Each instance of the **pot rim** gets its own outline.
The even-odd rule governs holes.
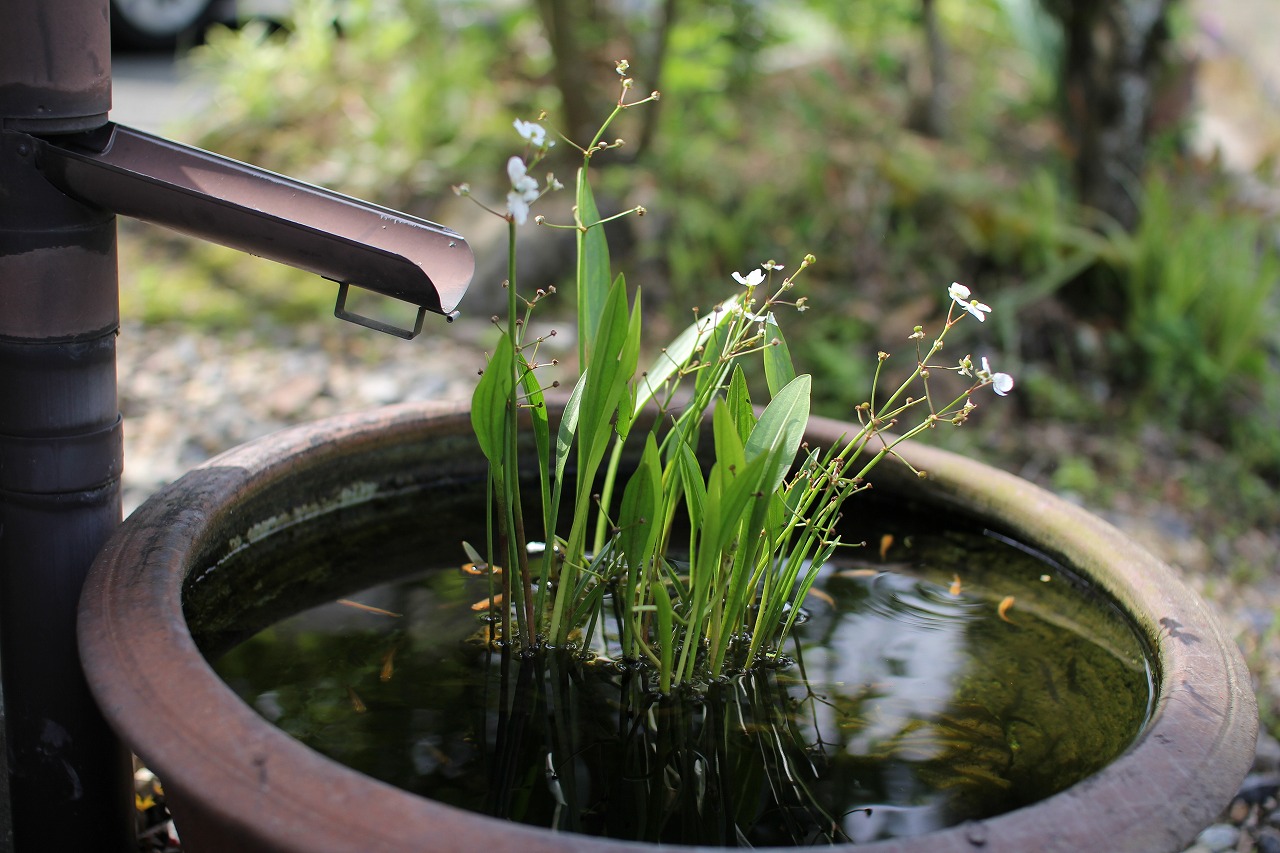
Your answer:
[[[351,446],[389,445],[412,436],[415,441],[471,430],[467,409],[453,405],[411,403],[331,418],[284,430],[226,452],[201,465],[145,502],[109,541],[89,574],[79,611],[80,654],[92,692],[113,728],[162,780],[174,803],[217,791],[217,803],[204,802],[190,820],[224,822],[265,850],[351,851],[410,850],[438,840],[448,849],[484,848],[537,851],[649,849],[644,845],[564,834],[503,822],[436,803],[360,774],[305,747],[263,719],[228,688],[203,658],[187,629],[181,598],[187,571],[181,552],[228,512],[240,495],[306,467],[323,465]],[[1104,521],[1009,473],[937,448],[912,443],[902,454],[930,476],[922,482],[903,464],[881,465],[873,478],[876,488],[916,494],[958,512],[992,518],[1007,532],[1063,560],[1112,595],[1155,651],[1156,685],[1151,720],[1126,752],[1103,769],[1067,790],[1025,808],[913,838],[857,846],[868,851],[1178,850],[1225,808],[1252,764],[1258,719],[1250,678],[1240,652],[1201,598],[1182,583],[1172,569]],[[826,447],[851,430],[849,424],[813,417],[806,438]],[[299,794],[324,775],[321,796],[307,800]]]

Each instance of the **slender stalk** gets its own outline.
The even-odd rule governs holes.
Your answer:
[[[518,321],[516,225],[513,221],[508,223],[508,304],[506,333],[512,344],[512,363],[504,368],[512,375],[510,396],[506,408],[506,453],[503,460],[504,473],[501,499],[504,525],[509,533],[507,569],[508,575],[518,567],[522,583],[521,595],[523,610],[517,611],[522,633],[531,645],[536,639],[536,624],[533,606],[532,580],[528,563],[527,546],[523,525],[523,512],[521,503],[518,440],[518,411],[522,385],[520,373],[522,368],[521,342]],[[504,601],[504,607],[510,607],[516,602]],[[513,589],[514,581],[507,581],[508,588]]]

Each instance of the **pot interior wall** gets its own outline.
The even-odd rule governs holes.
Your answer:
[[[348,455],[339,466],[308,467],[253,493],[231,517],[239,527],[209,541],[185,589],[188,622],[201,649],[211,661],[259,630],[309,606],[347,596],[409,572],[455,566],[465,561],[459,541],[484,542],[485,477],[483,460],[475,449],[450,442]],[[1061,658],[1069,643],[1037,642],[1008,619],[1005,651],[993,645],[977,655],[982,670],[967,677],[989,684],[982,704],[947,734],[955,743],[975,745],[982,726],[981,748],[1000,750],[1010,765],[1022,757],[1014,799],[998,791],[971,795],[964,817],[987,817],[1061,790],[1121,751],[1137,733],[1148,711],[1149,672],[1141,669],[1142,645],[1114,606],[1085,590],[1086,585],[1061,566],[1045,561],[1043,569],[1054,573],[1054,584],[1036,582],[1037,569],[1022,569],[1020,577],[999,578],[1000,554],[1012,549],[1008,542],[989,537],[957,514],[939,514],[923,500],[905,501],[891,490],[871,491],[852,499],[856,512],[845,533],[853,540],[871,543],[858,552],[866,559],[848,564],[851,574],[875,572],[891,553],[899,561],[909,554],[912,537],[926,530],[968,538],[977,563],[963,572],[974,589],[994,587],[1038,616],[1047,615],[1108,653],[1137,667],[1094,695],[1114,694],[1122,682],[1127,700],[1108,703],[1098,697],[1067,716],[1088,710],[1097,722],[1094,740],[1065,737],[1052,761],[1031,760],[1031,727],[1023,731],[1023,756],[1017,756],[986,718],[990,707],[1014,708],[1010,713],[1042,718],[1055,716],[1053,705],[1080,699],[1056,692],[1070,690],[1061,671],[1027,662],[1051,648]],[[357,690],[332,696],[335,712],[350,711]],[[353,742],[364,744],[377,737],[376,729],[363,724]],[[404,745],[389,742],[374,752],[381,756],[404,754]],[[343,761],[377,777],[381,758],[369,767],[344,756]],[[247,659],[268,657],[265,647],[249,647]],[[430,669],[407,678],[418,683],[431,683]],[[994,616],[998,598],[988,597],[983,605]],[[343,750],[313,746],[337,758]],[[1036,737],[1047,743],[1044,727],[1036,727]],[[403,650],[398,667],[410,672]],[[485,594],[473,583],[472,598]],[[1030,672],[1037,683],[1020,683]],[[326,664],[317,673],[332,674]],[[388,648],[403,641],[389,638]]]

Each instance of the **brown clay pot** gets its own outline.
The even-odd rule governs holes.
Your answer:
[[[208,462],[155,496],[126,522],[95,564],[80,609],[80,648],[90,684],[109,722],[164,783],[185,847],[192,853],[279,851],[543,851],[639,849],[644,846],[543,831],[449,808],[371,779],[313,752],[263,720],[219,679],[200,652],[232,644],[244,630],[270,620],[285,600],[295,611],[335,593],[316,577],[273,577],[270,566],[244,568],[240,577],[219,577],[219,557],[300,515],[328,511],[400,488],[429,488],[440,492],[442,523],[450,524],[450,503],[483,481],[483,466],[465,411],[407,405],[291,429],[243,446]],[[1177,851],[1227,805],[1252,761],[1257,725],[1257,707],[1241,655],[1202,601],[1180,583],[1166,566],[1102,521],[1011,475],[939,450],[915,445],[907,455],[930,476],[922,481],[896,463],[878,468],[873,491],[971,516],[1059,559],[1112,595],[1154,649],[1156,693],[1151,721],[1127,753],[1088,779],[1035,805],[928,835],[857,848],[878,851]],[[848,429],[837,422],[814,419],[809,442],[827,447]]]

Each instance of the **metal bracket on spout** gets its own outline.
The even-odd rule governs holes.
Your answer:
[[[341,281],[334,312],[336,317],[362,326],[377,331],[407,340],[412,340],[422,331],[426,309],[419,305],[415,325],[411,331],[346,310],[346,302],[350,284]],[[453,316],[447,315],[451,322]]]
[[[111,123],[88,133],[32,138],[37,150],[36,164],[50,182],[71,197],[92,206],[173,228],[182,232],[306,270],[340,283],[357,283],[361,287],[448,317],[467,290],[474,270],[474,257],[464,238],[443,226],[304,183],[247,164]],[[338,316],[401,337],[413,337],[402,330],[343,311],[344,291],[339,294]]]

